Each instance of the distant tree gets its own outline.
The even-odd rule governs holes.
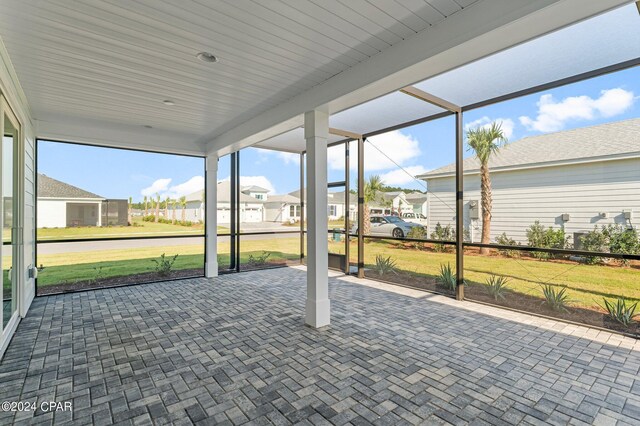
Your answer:
[[[379,194],[384,189],[384,185],[379,175],[371,175],[365,184],[364,189],[364,207],[363,228],[364,235],[369,235],[371,228],[369,204],[375,201]]]
[[[129,226],[132,225],[132,210],[133,198],[131,197],[129,197],[128,202],[128,224]]]
[[[173,199],[175,200],[172,200],[172,224],[175,224],[176,220],[176,210],[177,200]]]
[[[185,222],[186,220],[186,204],[187,206],[186,196],[182,196],[179,200],[182,210],[182,222]]]
[[[144,216],[147,216],[148,214],[148,198],[145,194],[144,199]]]
[[[167,196],[164,203],[164,213],[165,219],[168,219],[169,217],[169,205],[171,200],[170,197]]]
[[[498,151],[503,144],[507,142],[506,138],[500,124],[493,122],[490,127],[483,127],[467,130],[468,146],[473,150],[480,163],[481,195],[482,217],[482,221],[481,244],[490,244],[490,234],[492,214],[492,192],[490,175],[488,163],[492,155]],[[481,248],[479,253],[485,255],[489,253],[489,248]]]
[[[155,222],[157,223],[159,220],[159,216],[160,202],[161,198],[159,194],[157,192],[156,194],[155,213]]]

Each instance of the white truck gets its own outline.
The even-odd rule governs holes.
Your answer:
[[[416,223],[425,226],[427,226],[428,222],[427,217],[420,213],[415,213],[412,212],[408,213],[404,213],[400,216],[404,221],[409,222]]]

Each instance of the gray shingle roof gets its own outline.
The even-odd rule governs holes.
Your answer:
[[[503,147],[490,159],[489,166],[493,170],[502,168],[535,165],[552,165],[553,163],[611,157],[628,154],[640,154],[640,118],[622,121],[535,136],[527,137],[508,144]],[[455,173],[455,162],[417,177],[421,179],[446,176]],[[464,171],[478,171],[480,165],[478,159],[474,156],[464,160]]]
[[[38,174],[38,198],[80,198],[105,199],[104,197],[77,187],[57,180],[42,174]]]

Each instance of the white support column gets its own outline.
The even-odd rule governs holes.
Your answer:
[[[206,247],[205,274],[207,278],[218,276],[217,247],[217,182],[218,160],[217,155],[208,155],[206,158],[206,192],[205,196],[206,210],[205,226],[206,232]]]
[[[317,328],[329,325],[330,321],[330,302],[328,296],[328,240],[327,217],[327,150],[328,128],[328,114],[317,110],[305,112],[304,123],[306,146],[307,180],[307,292],[305,324]]]

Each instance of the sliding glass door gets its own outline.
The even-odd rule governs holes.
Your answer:
[[[20,129],[17,120],[8,108],[4,99],[0,97],[0,128],[2,135],[2,146],[0,152],[1,178],[0,189],[2,202],[0,204],[0,218],[2,233],[2,248],[0,255],[2,273],[0,277],[0,282],[2,290],[2,303],[0,307],[2,334],[3,340],[7,338],[8,330],[17,320],[18,312],[18,278],[16,265],[18,258],[18,217],[17,181],[17,161],[20,143],[19,134]]]

